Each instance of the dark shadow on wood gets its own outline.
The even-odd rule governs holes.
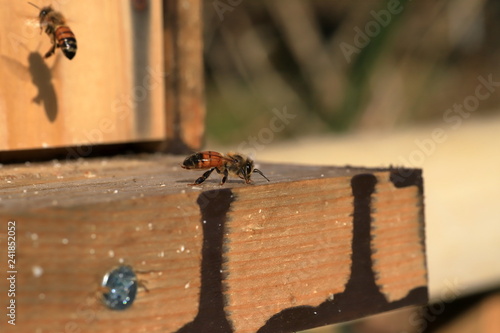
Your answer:
[[[404,298],[398,301],[389,303],[376,286],[374,273],[372,269],[371,248],[371,236],[370,232],[371,224],[371,199],[377,181],[375,176],[371,174],[360,174],[352,178],[351,185],[354,198],[352,258],[351,276],[343,293],[335,294],[332,300],[327,300],[318,306],[303,306],[287,309],[271,317],[263,327],[257,331],[261,333],[270,333],[289,332],[308,329],[363,317],[367,315],[398,308],[406,305],[427,303],[427,287],[420,287],[413,290]]]
[[[58,106],[56,93],[52,81],[51,69],[47,65],[41,55],[37,52],[31,52],[28,57],[29,71],[31,75],[32,83],[38,88],[38,94],[31,100],[38,104],[42,104],[44,108],[47,117],[50,122],[54,122],[58,113]]]
[[[227,215],[231,204],[234,200],[234,196],[231,190],[226,189],[203,192],[198,198],[197,203],[199,205],[202,217],[200,222],[203,228],[203,233],[204,237],[202,251],[201,276],[201,285],[198,314],[194,320],[177,331],[179,333],[193,333],[206,332],[229,333],[233,331],[225,315],[224,310],[223,285],[222,282],[224,277],[222,273],[221,274],[224,231]]]
[[[153,153],[158,151],[158,147],[163,143],[160,141],[153,141],[149,142],[104,145],[87,145],[73,146],[61,148],[33,149],[22,150],[4,151],[0,151],[0,162],[5,164],[29,162],[45,161],[53,159],[68,160],[72,160],[80,158],[89,158],[144,153]]]
[[[54,122],[57,116],[58,110],[57,96],[52,81],[52,77],[51,68],[48,67],[41,55],[37,52],[30,52],[27,59],[28,63],[28,67],[27,67],[17,60],[3,55],[1,57],[5,63],[10,72],[18,78],[24,81],[30,80],[34,84],[38,91],[37,95],[31,100],[39,105],[43,105],[47,118],[50,122]],[[15,112],[26,112],[26,110],[15,110]],[[24,48],[27,48],[23,45],[20,45]],[[57,61],[53,64],[57,64]]]
[[[422,169],[415,169],[400,168],[396,169],[391,169],[390,179],[396,188],[401,188],[409,186],[414,186],[416,185],[419,189],[419,193],[423,195],[423,188]]]

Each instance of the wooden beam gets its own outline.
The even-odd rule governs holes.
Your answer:
[[[256,176],[251,186],[238,179],[231,179],[220,188],[218,175],[212,175],[203,186],[189,186],[201,173],[180,169],[180,157],[154,155],[41,163],[26,165],[7,165],[0,169],[0,220],[5,231],[8,221],[15,221],[16,251],[16,329],[27,331],[115,332],[130,331],[167,332],[290,332],[358,318],[367,315],[427,301],[427,288],[421,171],[416,169],[376,169],[265,164],[258,166],[272,182]],[[100,300],[102,277],[118,265],[130,265],[140,280],[138,295],[130,308],[120,311],[108,309]],[[2,293],[0,304],[4,312],[10,299]],[[0,290],[9,290],[8,280],[0,279]],[[0,270],[7,273],[7,260],[1,259]],[[0,322],[0,328],[12,328],[5,319]],[[0,241],[3,254],[6,240],[3,236]]]
[[[167,73],[165,80],[166,117],[166,138],[163,150],[176,153],[183,153],[200,148],[203,140],[205,111],[204,94],[203,43],[202,0],[163,0],[165,66]]]
[[[39,28],[38,16],[41,12],[26,2],[4,3],[4,9],[0,14],[0,21],[7,34],[0,42],[1,56],[0,74],[3,79],[0,83],[0,151],[53,148],[71,146],[109,144],[165,140],[166,135],[164,123],[165,115],[164,81],[165,73],[162,43],[162,4],[160,0],[152,0],[144,10],[139,10],[128,1],[103,3],[95,0],[85,2],[59,1],[52,3],[53,9],[62,13],[76,37],[78,48],[74,59],[68,60],[58,48],[55,54],[47,59],[42,58],[51,46],[50,37]],[[51,3],[42,1],[31,1],[41,6]]]
[[[202,4],[200,0],[182,0],[121,1],[105,3],[95,0],[85,2],[59,1],[51,6],[66,17],[68,25],[76,36],[78,48],[73,60],[67,59],[58,48],[52,57],[44,59],[44,55],[51,46],[49,35],[40,31],[38,16],[41,11],[25,2],[6,2],[0,16],[0,21],[7,34],[0,41],[0,63],[0,75],[3,79],[0,85],[0,159],[10,161],[54,158],[62,154],[83,157],[95,156],[103,145],[136,144],[137,151],[182,151],[199,149],[202,141],[205,110],[204,101],[202,23]]]

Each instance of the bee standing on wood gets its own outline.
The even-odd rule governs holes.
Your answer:
[[[259,170],[254,168],[254,164],[251,159],[238,153],[229,153],[225,155],[214,151],[203,151],[188,156],[183,162],[182,167],[186,169],[209,169],[191,185],[198,185],[204,182],[214,170],[218,173],[223,175],[220,185],[222,186],[226,181],[229,174],[235,175],[244,180],[246,184],[250,184],[251,180],[250,179],[252,173],[258,173],[269,182],[269,179]]]
[[[31,2],[27,2],[31,5],[40,10],[39,16],[41,32],[45,27],[45,31],[50,38],[52,43],[51,49],[45,54],[44,58],[47,58],[54,54],[56,47],[59,47],[67,58],[71,60],[75,56],[77,48],[77,44],[75,36],[68,26],[66,25],[66,21],[64,17],[61,13],[56,11],[50,6],[40,8]]]

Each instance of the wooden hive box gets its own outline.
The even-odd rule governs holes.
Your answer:
[[[198,149],[203,133],[204,108],[202,95],[201,26],[201,1],[186,0],[182,6],[175,1],[152,0],[148,1],[52,1],[53,9],[62,13],[67,18],[67,24],[75,35],[78,47],[75,58],[68,60],[59,49],[49,59],[42,58],[51,46],[49,36],[40,30],[38,18],[39,10],[25,2],[1,0],[2,10],[0,14],[4,33],[0,41],[1,58],[0,79],[0,156],[3,161],[11,161],[15,151],[26,159],[35,156],[50,156],[55,152],[64,157],[87,157],[101,145],[149,143],[154,149],[171,150],[182,148]],[[50,5],[48,1],[33,1],[40,7]]]
[[[427,301],[427,278],[424,235],[422,178],[420,170],[316,167],[265,164],[260,167],[272,181],[255,178],[253,186],[231,178],[221,189],[218,179],[210,179],[202,186],[186,186],[198,176],[180,168],[181,157],[152,155],[139,157],[122,157],[4,166],[1,170],[0,219],[5,236],[9,225],[13,231],[9,234],[15,245],[11,263],[3,254],[0,269],[15,280],[0,279],[0,291],[15,290],[12,298],[3,293],[0,298],[3,311],[15,299],[17,317],[16,326],[8,325],[6,317],[0,323],[1,331],[80,332],[289,332],[358,318],[371,314]],[[101,301],[103,276],[119,265],[131,265],[146,288],[140,288],[136,299],[130,308],[120,311],[108,309]],[[2,253],[6,253],[6,237],[1,237]]]

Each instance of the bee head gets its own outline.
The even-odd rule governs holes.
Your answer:
[[[243,155],[235,153],[228,153],[228,156],[232,159],[232,163],[230,163],[230,168],[234,174],[244,180],[247,184],[250,183],[250,176],[252,172],[253,168],[253,161],[249,158]]]
[[[252,160],[248,159],[247,159],[244,164],[242,170],[243,177],[245,181],[247,184],[250,183],[250,178],[252,173],[254,169],[254,164]]]
[[[39,16],[41,19],[45,17],[51,12],[53,11],[53,8],[50,6],[46,6],[48,7],[43,7],[40,12]]]
[[[30,2],[27,3],[29,4],[36,8],[40,10],[39,17],[41,19],[43,19],[49,12],[53,11],[52,7],[50,6],[48,6],[41,8],[34,4]]]
[[[242,177],[248,185],[250,182],[250,178],[252,173],[257,173],[259,174],[269,182],[269,179],[259,170],[254,167],[254,162],[249,158],[247,158],[241,170],[242,175]]]

